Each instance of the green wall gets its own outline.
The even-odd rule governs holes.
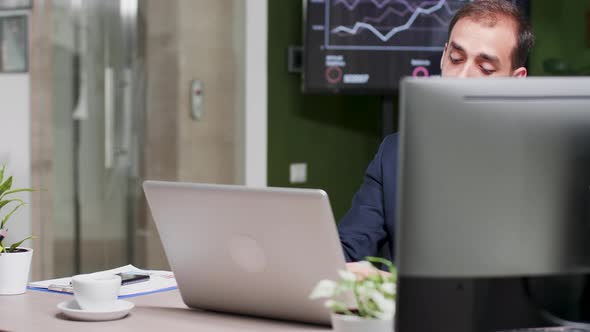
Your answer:
[[[268,182],[269,186],[295,187],[289,183],[289,164],[296,162],[306,162],[308,166],[308,181],[304,184],[296,187],[319,188],[326,190],[330,197],[336,220],[339,220],[349,207],[354,193],[359,187],[366,167],[377,151],[381,138],[381,98],[377,96],[335,96],[303,95],[300,88],[301,84],[300,75],[287,73],[287,48],[291,45],[302,45],[302,0],[268,0],[269,17],[268,52]]]
[[[549,0],[531,0],[531,22],[536,38],[535,46],[530,59],[530,70],[533,75],[540,75],[544,74],[542,65],[543,61],[549,58],[559,58],[564,60],[576,69],[585,66],[590,66],[590,45],[588,45],[587,16],[590,9],[590,0],[565,0],[561,1]]]
[[[381,98],[376,96],[330,96],[304,95],[300,92],[301,81],[299,75],[287,73],[287,48],[291,45],[302,45],[302,0],[268,0],[269,19],[268,50],[268,185],[273,186],[293,187],[289,182],[289,163],[306,162],[308,166],[308,182],[298,187],[321,188],[329,193],[336,220],[339,220],[349,207],[353,195],[360,185],[364,171],[377,150],[381,139]],[[536,37],[536,46],[530,58],[531,75],[542,75],[542,61],[552,56],[561,58],[578,67],[590,65],[590,52],[586,40],[586,14],[590,4],[590,0],[531,0],[531,20]]]

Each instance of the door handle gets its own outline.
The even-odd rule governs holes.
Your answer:
[[[106,67],[104,71],[104,100],[105,104],[104,125],[104,149],[105,147],[104,163],[105,169],[112,169],[114,165],[114,122],[113,124],[114,116],[114,110],[115,106],[114,101],[114,71],[112,67]]]

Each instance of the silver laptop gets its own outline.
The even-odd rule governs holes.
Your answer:
[[[345,262],[327,194],[321,190],[274,188],[264,188],[256,189],[239,186],[147,181],[142,184],[168,260],[175,275],[182,298],[187,307],[328,325],[330,321],[329,313],[321,300],[311,300],[307,297],[318,281],[326,278],[334,280],[338,277],[337,270],[345,268]]]

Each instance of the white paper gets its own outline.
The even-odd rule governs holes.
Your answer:
[[[121,286],[119,297],[127,297],[160,291],[177,286],[173,273],[169,271],[145,270],[139,269],[132,265],[127,265],[125,266],[109,270],[90,273],[90,275],[110,275],[118,273],[137,273],[150,275],[150,280],[138,282]],[[62,278],[33,282],[29,283],[29,287],[46,289],[60,292],[69,293],[73,292],[70,282],[71,282],[71,277]]]

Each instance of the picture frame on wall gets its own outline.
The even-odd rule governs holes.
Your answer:
[[[32,8],[32,0],[0,0],[0,10],[8,10],[23,9],[27,9]]]
[[[15,15],[13,16],[0,16],[0,72],[5,73],[11,73],[28,72],[28,17],[25,15]]]

